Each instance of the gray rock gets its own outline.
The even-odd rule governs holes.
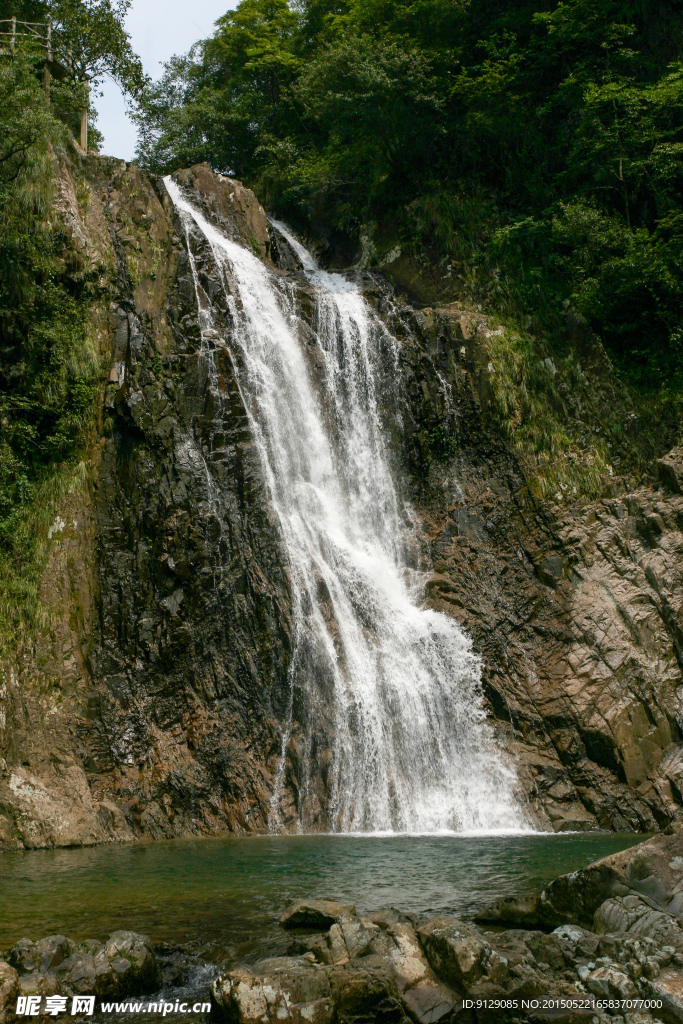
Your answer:
[[[418,933],[421,944],[425,951],[429,964],[436,974],[459,992],[464,994],[484,976],[487,961],[491,952],[491,948],[476,930],[454,917],[441,916],[431,920],[419,928]]]
[[[660,945],[670,945],[678,949],[683,949],[683,931],[675,918],[665,912],[653,909],[642,898],[635,895],[615,897],[604,902],[596,911],[594,919],[594,927],[597,934],[621,933],[653,939]]]
[[[262,961],[253,968],[239,968],[221,976],[211,985],[212,1017],[234,1024],[261,1024],[265,1021],[276,1021],[280,1024],[332,1024],[334,1013],[330,984],[322,967],[313,965],[303,957],[284,957]]]
[[[475,915],[474,921],[478,923],[508,925],[534,928],[543,923],[540,901],[538,896],[508,896],[497,900],[487,906]]]
[[[43,974],[55,968],[67,958],[73,950],[75,945],[73,941],[62,935],[54,935],[45,938],[36,943],[34,950],[38,971]]]
[[[377,956],[371,955],[359,961],[355,961],[339,966],[324,969],[330,985],[330,991],[338,1021],[366,1021],[385,1020],[402,1024],[409,1024],[399,996],[393,972],[389,964]]]
[[[120,980],[120,984],[126,988],[126,992],[133,991],[144,993],[153,991],[160,982],[160,975],[154,952],[149,938],[131,931],[119,930],[111,935],[105,944],[105,953],[115,973]]]
[[[659,835],[648,841],[600,860],[580,870],[560,876],[548,884],[540,896],[539,914],[545,925],[577,924],[588,928],[592,926],[596,912],[609,899],[635,896],[652,909],[675,916],[678,910],[677,894],[683,890],[683,833],[669,836]],[[616,931],[616,927],[603,921],[602,931]]]
[[[331,953],[331,962],[335,964],[363,956],[369,952],[372,941],[376,936],[379,930],[377,926],[371,925],[369,929],[357,918],[344,914],[330,927],[327,938],[328,943]]]
[[[409,1015],[420,1024],[434,1024],[451,1015],[459,1001],[454,992],[436,978],[422,949],[413,925],[399,920],[386,929],[389,942],[386,954],[395,980],[400,999]]]
[[[379,911],[361,918],[340,915],[326,933],[296,937],[289,947],[291,953],[309,952],[322,965],[347,968],[342,973],[329,973],[336,1008],[340,1001],[345,1004],[361,998],[355,994],[359,985],[368,983],[375,995],[367,997],[373,1005],[388,1001],[387,1006],[397,1006],[419,1024],[435,1024],[451,1015],[458,1003],[455,993],[435,977],[422,949],[413,925],[396,910]],[[367,1004],[363,1012],[369,1012]]]
[[[120,997],[154,991],[160,983],[160,973],[150,941],[147,937],[129,931],[117,931],[103,944],[90,939],[76,945],[73,953],[56,967],[54,974],[60,992],[70,995],[81,994],[96,994],[101,997]]]
[[[658,474],[660,479],[664,485],[677,494],[683,494],[683,448],[674,448],[674,449],[661,459],[657,460]]]
[[[24,937],[19,940],[8,952],[7,957],[7,962],[20,974],[30,973],[36,969],[36,963],[35,944],[31,939]]]
[[[562,925],[554,930],[552,934],[562,939],[569,944],[573,949],[576,958],[581,957],[589,959],[597,954],[600,941],[600,935],[576,925]]]

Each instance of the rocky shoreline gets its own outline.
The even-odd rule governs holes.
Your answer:
[[[392,907],[364,914],[352,904],[326,899],[303,900],[286,909],[280,922],[288,942],[287,955],[231,967],[212,981],[211,1019],[228,1024],[470,1024],[503,1021],[537,1024],[569,1021],[612,1022],[616,1024],[677,1024],[683,1020],[683,834],[657,837],[551,881],[539,896],[504,897],[480,911],[472,922],[449,915],[405,914]],[[92,940],[76,943],[59,934],[35,942],[23,937],[0,959],[0,1024],[15,1022],[18,997],[40,996],[40,1014],[45,1016],[47,996],[69,997],[80,995],[94,995],[100,1000],[149,995],[149,1005],[177,997],[184,982],[161,948],[135,932],[117,931],[104,943]],[[208,974],[194,996],[208,1002]]]
[[[502,899],[480,913],[472,924],[451,916],[404,915],[392,907],[363,915],[355,907],[326,900],[303,901],[285,910],[280,924],[292,934],[288,957],[273,958],[229,971],[213,982],[212,1015],[226,1024],[259,1024],[276,1021],[291,1024],[390,1024],[498,1021],[622,1021],[628,1024],[683,1022],[683,836],[656,838],[553,881],[539,896]],[[548,1007],[548,1002],[571,1004]]]

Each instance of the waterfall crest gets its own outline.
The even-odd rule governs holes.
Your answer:
[[[416,577],[406,570],[404,552],[408,517],[391,472],[378,405],[378,360],[398,357],[398,342],[389,336],[353,280],[317,269],[314,259],[281,223],[275,225],[298,253],[315,300],[314,331],[304,343],[295,290],[246,249],[228,239],[184,198],[176,182],[166,177],[166,187],[184,223],[196,286],[191,234],[198,229],[209,246],[224,287],[224,298],[233,326],[229,336],[220,336],[208,297],[197,288],[202,336],[240,356],[235,362],[238,382],[288,556],[294,600],[295,644],[290,671],[290,712],[271,809],[271,830],[284,831],[280,800],[285,782],[294,718],[304,726],[298,737],[298,831],[423,832],[519,829],[526,825],[512,794],[516,776],[497,751],[482,707],[481,666],[467,635],[451,618],[421,607]],[[317,724],[326,720],[332,748],[321,750]],[[326,798],[323,807],[314,780],[324,774]],[[318,370],[315,383],[310,367],[312,345]]]

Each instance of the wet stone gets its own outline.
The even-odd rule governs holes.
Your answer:
[[[351,904],[342,904],[332,901],[323,899],[317,900],[302,901],[288,907],[282,915],[280,923],[285,928],[310,928],[322,930],[328,930],[340,917],[354,917],[357,909]]]

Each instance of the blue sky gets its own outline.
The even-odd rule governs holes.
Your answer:
[[[155,79],[161,75],[161,65],[173,55],[186,53],[194,42],[211,34],[215,21],[227,11],[236,7],[239,0],[193,0],[192,4],[184,0],[133,0],[126,21],[126,28],[131,37],[132,46],[140,56],[146,72]],[[105,154],[129,160],[133,159],[136,142],[136,130],[125,114],[125,102],[117,85],[107,80],[101,88],[102,97],[93,97],[98,111],[98,126],[105,136],[102,150]]]

